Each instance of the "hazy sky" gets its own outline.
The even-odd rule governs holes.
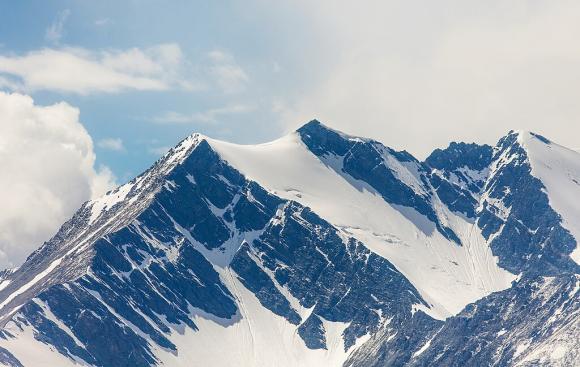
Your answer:
[[[0,267],[19,263],[29,250],[50,236],[81,202],[138,174],[179,140],[194,131],[242,144],[272,140],[313,118],[347,132],[376,139],[424,158],[431,150],[457,140],[493,143],[510,129],[533,130],[571,148],[580,148],[580,46],[580,3],[576,1],[336,1],[160,1],[8,1],[0,0],[0,103],[0,199],[13,209],[0,212]]]

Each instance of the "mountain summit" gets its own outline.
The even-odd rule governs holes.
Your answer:
[[[0,284],[0,363],[9,366],[189,366],[194,365],[217,366],[387,366],[572,365],[580,363],[579,324],[580,254],[576,240],[580,235],[580,206],[573,200],[580,195],[580,155],[534,133],[509,132],[495,147],[452,142],[447,149],[436,149],[423,163],[404,151],[396,151],[371,139],[354,137],[329,128],[314,120],[292,133],[268,144],[236,145],[195,134],[183,140],[140,176],[95,200],[85,203],[54,237],[29,256],[21,268],[3,273]]]

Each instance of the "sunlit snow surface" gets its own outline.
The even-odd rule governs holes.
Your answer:
[[[273,142],[259,145],[238,145],[209,139],[210,144],[223,158],[249,178],[269,189],[278,196],[297,201],[310,208],[346,233],[358,239],[376,253],[388,259],[401,271],[433,306],[427,313],[441,319],[458,312],[466,305],[492,292],[508,288],[515,276],[500,268],[476,225],[464,217],[449,211],[442,205],[437,208],[465,244],[458,246],[442,236],[438,231],[431,229],[432,225],[427,218],[408,207],[393,207],[372,189],[360,182],[356,186],[342,175],[338,174],[331,159],[324,162],[308,150],[296,132]],[[413,167],[406,167],[398,163],[394,168],[399,176],[413,186],[421,186]]]

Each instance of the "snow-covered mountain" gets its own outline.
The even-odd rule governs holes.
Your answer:
[[[9,366],[383,366],[580,365],[580,253],[576,240],[580,232],[580,155],[531,132],[509,132],[495,147],[458,143],[434,152],[423,162],[369,139],[352,137],[312,121],[291,134],[268,144],[245,146],[226,143],[195,134],[181,142],[139,177],[96,200],[85,203],[52,239],[35,251],[20,268],[0,273],[0,363]]]

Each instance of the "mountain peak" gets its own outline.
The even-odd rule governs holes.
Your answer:
[[[328,126],[316,119],[313,119],[296,130],[299,134],[303,134],[312,133],[318,135],[322,133],[331,134],[336,134],[343,138],[352,138],[352,137],[338,130],[332,128]]]
[[[451,142],[447,148],[443,149],[436,149],[426,158],[425,163],[433,168],[440,169],[454,170],[464,167],[478,171],[481,171],[491,163],[493,150],[491,146],[485,144],[481,145],[475,143]]]
[[[326,127],[323,123],[316,119],[313,119],[301,126],[298,130],[305,129],[307,129],[311,127]]]
[[[541,135],[527,130],[510,130],[504,138],[511,138],[508,140],[515,142],[517,141],[520,145],[524,144],[532,139],[536,139],[545,144],[552,144],[552,141]]]

